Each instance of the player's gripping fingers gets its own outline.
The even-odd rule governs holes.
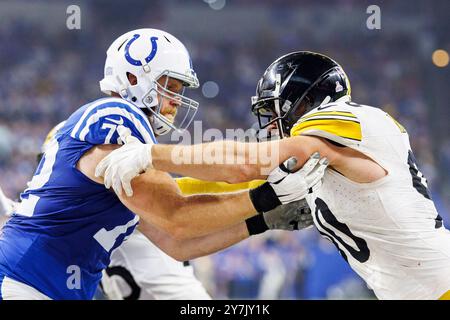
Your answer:
[[[289,173],[288,169],[285,167],[284,163],[283,163],[278,166],[278,167],[271,171],[268,177],[267,176],[267,180],[269,183],[273,183],[277,184],[278,183],[286,177]]]
[[[308,223],[313,221],[313,218],[311,214],[300,214],[299,219],[302,223]]]
[[[124,175],[121,180],[122,180],[122,187],[128,197],[130,197],[133,195],[133,191],[131,185],[131,181],[135,174],[134,172],[129,172],[125,174]]]
[[[284,161],[281,165],[285,172],[294,172],[294,169],[297,164],[297,159],[295,157],[291,157]]]
[[[106,167],[106,171],[105,169],[103,173],[102,173],[104,177],[104,184],[107,189],[110,189],[112,184],[112,168],[110,167]]]
[[[101,176],[105,177],[105,182],[107,177],[111,175],[112,172],[110,171],[112,166],[110,164],[114,162],[113,159],[113,155],[114,154],[110,153],[100,161],[95,170],[95,176],[97,177],[101,177]],[[108,189],[111,185],[110,183]],[[115,159],[116,161],[117,163],[117,159]]]
[[[138,138],[132,135],[131,130],[121,125],[120,124],[117,128],[117,132],[118,132],[120,138],[124,144],[131,144],[135,143],[139,144],[140,142]]]
[[[318,174],[321,176],[323,176],[325,171],[329,164],[329,163],[328,159],[324,157],[325,158],[322,158],[319,162]]]
[[[112,163],[119,163],[117,166],[120,166],[121,161],[127,160],[125,155],[117,154],[112,152],[102,159],[96,167],[95,172],[95,177],[107,176]],[[131,134],[126,134],[130,130],[124,127],[125,133],[122,132],[121,139],[127,143],[133,143],[140,142],[137,138],[132,136]],[[125,146],[121,147],[122,151],[126,150]]]
[[[300,218],[302,219],[298,222],[299,228],[299,229],[303,229],[313,225],[314,223],[312,216],[310,216],[306,218]]]
[[[138,138],[129,134],[131,135],[127,135],[124,141],[124,146],[128,146],[124,149],[130,150],[134,147],[140,144],[142,144]]]
[[[105,171],[107,168],[107,164],[106,157],[103,159],[102,159],[96,167],[95,172],[95,177],[98,177],[105,176]],[[106,187],[106,184],[105,185]]]
[[[113,189],[118,196],[121,196],[122,194],[122,187],[121,180],[119,176],[118,172],[115,172],[112,177],[112,185]]]
[[[119,136],[123,143],[128,143],[128,139],[131,137],[132,137],[130,129],[123,126],[124,125],[119,125],[117,128],[117,132]]]
[[[314,169],[306,178],[307,184],[312,188],[318,184],[322,179],[329,162],[327,158],[322,158]]]
[[[320,159],[320,155],[319,152],[316,152],[312,154],[309,159],[303,166],[299,171],[304,177],[307,177],[316,166]]]
[[[133,196],[133,192],[131,186],[130,181],[123,181],[122,183],[122,187],[125,192],[125,194],[129,197]]]

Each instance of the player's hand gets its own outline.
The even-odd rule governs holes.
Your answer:
[[[328,160],[325,158],[320,159],[320,154],[316,151],[309,159],[300,170],[293,172],[292,171],[297,162],[295,158],[290,158],[270,173],[267,180],[277,195],[279,200],[283,204],[302,199],[314,188],[318,187],[324,174],[325,170],[328,165]]]
[[[122,188],[124,189],[127,196],[132,196],[133,192],[131,186],[131,180],[148,169],[152,167],[151,149],[153,145],[141,143],[139,139],[131,135],[130,131],[122,126],[118,126],[118,132],[124,144],[123,146],[113,151],[98,164],[95,171],[95,176],[98,177],[103,176],[105,187],[109,189],[112,186],[117,195],[122,195]]]
[[[270,230],[278,229],[279,230],[289,230],[287,231],[300,230],[308,227],[313,224],[313,218],[309,207],[305,199],[297,201],[291,202],[277,207],[274,209],[252,217],[246,220],[247,229],[250,235],[258,234]]]
[[[313,224],[313,219],[310,208],[308,204],[305,199],[300,200],[292,202],[279,206],[271,211],[265,212],[262,215],[266,224],[269,229],[276,229],[292,231],[295,230],[300,230],[310,226]]]
[[[295,158],[290,158],[270,173],[266,183],[254,189],[250,190],[250,197],[255,208],[259,212],[266,212],[271,210],[280,205],[299,200],[304,199],[307,194],[311,192],[313,188],[320,186],[322,177],[329,162],[326,158],[320,159],[320,155],[317,151],[310,158],[301,169],[295,172],[290,171],[296,164]]]

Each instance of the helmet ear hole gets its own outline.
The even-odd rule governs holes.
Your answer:
[[[126,73],[127,77],[128,80],[131,85],[137,85],[138,81],[137,83],[137,77],[133,74],[129,72]]]

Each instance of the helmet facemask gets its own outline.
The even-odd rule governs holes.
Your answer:
[[[254,96],[251,98],[252,106],[252,112],[257,116],[260,129],[265,129],[275,123],[276,123],[278,131],[278,136],[276,133],[275,136],[279,138],[283,138],[287,132],[284,130],[284,126],[282,121],[285,114],[286,113],[282,111],[285,107],[281,98],[280,99],[281,79],[281,75],[276,73],[275,80],[275,89],[272,91],[268,90],[264,90],[260,96]],[[267,139],[271,139],[274,135],[273,130],[267,130]]]
[[[110,95],[117,93],[124,99],[133,103],[144,111],[149,118],[155,134],[160,135],[166,134],[172,130],[181,131],[185,130],[192,121],[198,109],[198,102],[186,97],[183,92],[174,92],[169,89],[167,80],[164,84],[161,80],[163,76],[181,81],[184,87],[199,88],[199,82],[193,69],[189,54],[185,46],[177,39],[169,33],[155,29],[144,28],[130,31],[116,39],[108,49],[105,65],[105,76],[100,82],[100,87],[103,92]],[[164,106],[167,100],[178,113],[173,112],[174,118],[168,115],[164,116],[161,111],[165,113]],[[137,81],[130,81],[129,74],[135,77]]]
[[[198,110],[199,103],[196,101],[185,96],[184,92],[187,86],[190,86],[171,72],[165,72],[157,79],[167,76],[163,86],[157,80],[153,80],[154,84],[152,88],[142,97],[142,103],[149,112],[150,112],[152,125],[154,130],[157,135],[162,135],[166,134],[172,130],[179,132],[185,131],[194,118]],[[175,111],[173,119],[169,119],[161,113],[164,99],[176,104]],[[169,79],[171,78],[183,81],[183,89],[179,94],[168,89]]]

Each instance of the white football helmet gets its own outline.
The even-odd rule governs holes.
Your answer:
[[[199,82],[195,73],[192,68],[192,63],[188,51],[180,41],[169,33],[160,30],[147,28],[130,31],[116,39],[108,49],[104,72],[104,77],[100,82],[101,91],[109,95],[113,92],[117,93],[124,99],[133,103],[139,107],[150,111],[152,115],[150,119],[154,132],[158,135],[163,135],[172,130],[183,130],[187,128],[193,119],[198,109],[198,102],[184,96],[184,91],[180,94],[167,90],[167,83],[163,86],[156,81],[161,77],[165,76],[182,81],[184,87],[199,88]],[[160,114],[161,103],[158,99],[158,94],[168,99],[176,100],[179,106],[177,114],[185,113],[172,121]],[[131,85],[128,79],[128,73],[135,75],[137,79],[137,84]]]

